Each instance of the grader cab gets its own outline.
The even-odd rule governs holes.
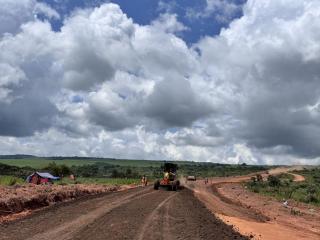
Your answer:
[[[159,179],[155,181],[154,185],[154,189],[157,190],[161,187],[168,188],[166,189],[175,191],[180,188],[180,183],[178,179],[177,178],[177,171],[178,167],[177,164],[169,163],[165,163],[163,166],[163,178],[159,180]]]

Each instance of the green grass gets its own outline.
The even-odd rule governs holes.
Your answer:
[[[21,178],[19,178],[11,176],[0,176],[0,185],[8,186],[12,186],[18,184],[22,184],[26,182]]]
[[[31,167],[37,169],[41,169],[47,166],[50,162],[54,162],[59,165],[65,164],[70,167],[75,166],[92,165],[97,163],[108,164],[126,167],[160,167],[165,161],[155,160],[156,161],[150,160],[137,160],[115,159],[99,159],[95,158],[89,159],[91,158],[83,159],[71,159],[67,158],[59,160],[52,159],[48,158],[25,158],[23,159],[0,159],[0,163],[20,167]],[[182,165],[193,165],[198,163],[187,161],[177,161],[177,164]]]
[[[31,167],[37,169],[41,169],[47,166],[49,163],[54,162],[59,165],[65,164],[70,167],[75,166],[92,165],[98,163],[102,163],[130,167],[160,167],[164,161],[137,160],[132,160],[110,159],[68,159],[68,158],[61,160],[55,160],[44,158],[37,158],[33,159],[0,159],[0,163],[1,163],[13,166],[22,167]],[[178,162],[185,164],[190,164],[190,162],[182,161],[184,162]]]
[[[320,168],[316,169],[299,171],[294,172],[304,176],[306,180],[302,182],[293,182],[293,177],[289,174],[282,174],[277,177],[280,181],[277,185],[270,184],[270,181],[264,182],[254,182],[252,181],[246,184],[247,187],[254,192],[262,194],[267,196],[271,196],[279,200],[288,199],[292,199],[297,201],[315,205],[320,207]]]
[[[68,160],[70,159],[62,160],[55,160],[41,159],[36,158],[38,159],[0,159],[0,163],[12,166],[23,167],[31,167],[37,169],[41,169],[47,166],[48,166],[49,163],[54,162],[59,165],[65,164],[66,165],[70,167],[73,166],[91,165],[100,161],[92,160]]]
[[[81,177],[76,179],[76,182],[67,178],[63,178],[62,180],[53,182],[56,184],[60,184],[61,185],[78,183],[81,184],[92,184],[113,185],[123,185],[136,184],[140,183],[140,179],[136,179],[128,178],[129,179],[123,178],[85,178]],[[7,186],[13,186],[13,185],[26,183],[24,179],[12,176],[0,176],[0,185]]]
[[[165,161],[135,160],[100,158],[83,158],[73,157],[65,158],[61,157],[45,158],[34,157],[20,158],[7,157],[7,158],[0,159],[0,172],[5,175],[20,177],[24,178],[26,177],[35,171],[47,171],[56,176],[66,176],[71,173],[78,177],[89,178],[97,178],[99,179],[108,178],[140,179],[145,174],[150,180],[163,177],[162,166]],[[262,166],[252,166],[244,164],[238,165],[233,165],[203,162],[175,161],[178,166],[178,176],[184,176],[193,175],[197,177],[224,177],[238,175],[244,175],[249,173],[267,170],[270,167]]]
[[[79,183],[82,184],[93,184],[112,185],[121,185],[136,184],[140,183],[140,179],[136,179],[116,178],[84,178],[80,177],[82,178],[77,178],[76,181],[73,181],[67,178],[62,179],[61,181],[57,181],[56,184],[62,184],[60,185],[69,184]]]

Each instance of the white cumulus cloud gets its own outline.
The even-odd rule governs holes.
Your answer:
[[[248,0],[241,8],[243,16],[235,20],[217,36],[206,36],[190,47],[178,34],[182,31],[190,31],[171,13],[162,14],[149,25],[138,25],[115,4],[107,3],[95,8],[78,9],[65,17],[60,32],[53,31],[48,19],[60,18],[59,14],[47,5],[33,0],[19,1],[3,1],[0,10],[0,153],[28,153],[42,155],[72,155],[117,157],[121,158],[170,159],[261,164],[319,163],[320,147],[318,139],[320,132],[319,116],[320,92],[320,4],[317,0],[299,1]],[[207,11],[226,17],[240,10],[232,1],[207,1]],[[47,19],[34,18],[34,13],[44,14]]]

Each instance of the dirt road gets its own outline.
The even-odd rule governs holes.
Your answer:
[[[156,191],[149,187],[126,190],[122,192],[110,193],[94,197],[88,197],[65,203],[37,211],[23,219],[17,220],[14,222],[0,225],[0,239],[32,240],[51,239],[49,240],[84,239],[106,239],[110,240],[123,239],[134,239],[138,240],[147,239],[164,239],[168,240],[179,239],[248,239],[235,232],[232,228],[216,218],[207,209],[194,195],[188,188],[177,192],[161,190]]]
[[[204,181],[189,182],[186,186],[194,191],[195,195],[219,218],[227,224],[233,225],[238,231],[244,235],[251,236],[258,240],[281,240],[285,239],[298,240],[303,239],[316,240],[320,240],[320,209],[312,206],[290,202],[288,207],[284,207],[282,203],[271,198],[263,196],[249,191],[244,188],[241,182],[249,180],[252,175],[234,177],[218,178],[213,178],[209,180],[209,184],[204,184]],[[270,174],[279,174],[297,168],[279,168],[269,171]],[[294,177],[294,181],[303,181],[304,177],[297,174],[292,174]],[[261,175],[267,179],[267,173]]]

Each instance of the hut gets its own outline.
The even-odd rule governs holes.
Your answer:
[[[38,184],[42,184],[51,183],[55,180],[59,180],[61,178],[53,176],[49,173],[34,172],[34,173],[27,177],[26,181],[29,183]]]

